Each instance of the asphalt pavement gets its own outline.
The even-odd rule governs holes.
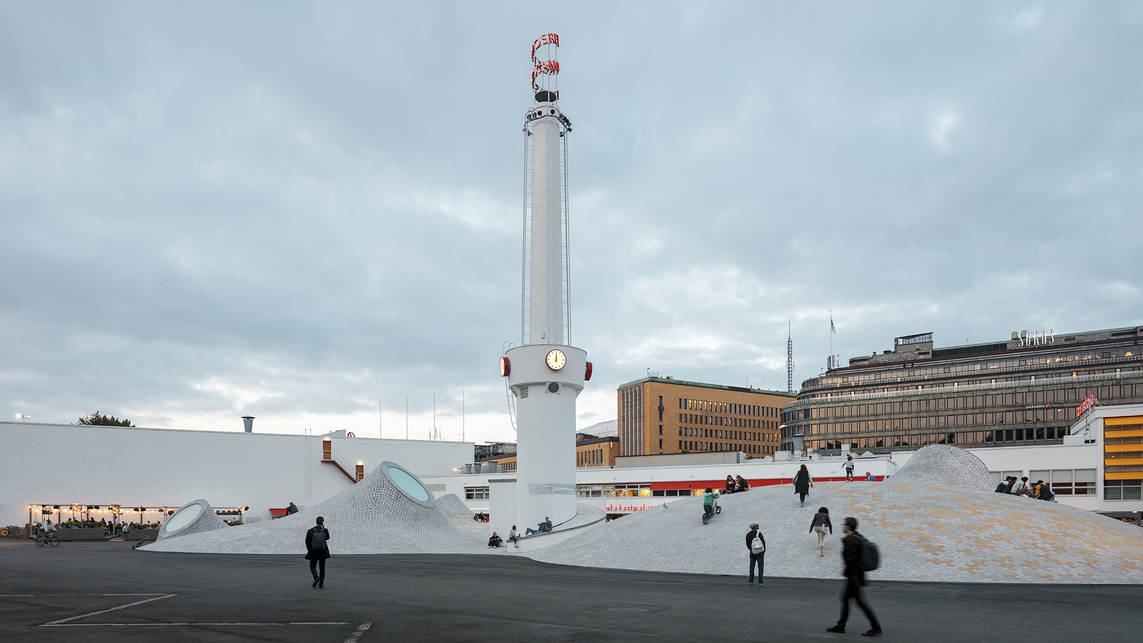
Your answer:
[[[747,587],[745,552],[742,577],[710,576],[595,569],[549,565],[514,556],[415,555],[336,556],[329,561],[325,588],[312,588],[307,563],[299,556],[200,555],[147,553],[122,542],[69,543],[39,549],[32,542],[0,539],[0,641],[168,642],[293,641],[309,643],[499,641],[633,641],[784,641],[857,640],[868,625],[859,610],[852,610],[847,635],[825,633],[837,620],[842,580],[768,578],[764,587]],[[1143,630],[1143,586],[930,584],[874,581],[865,591],[885,630],[885,641],[999,641],[1015,643],[1136,639]]]

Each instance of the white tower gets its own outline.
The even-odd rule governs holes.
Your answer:
[[[548,518],[557,525],[576,516],[575,440],[576,398],[592,374],[585,350],[570,346],[567,180],[567,136],[571,130],[570,121],[559,111],[557,83],[559,64],[555,57],[559,43],[557,34],[546,34],[534,42],[532,84],[535,101],[525,116],[525,175],[521,345],[507,351],[500,364],[516,402],[517,428],[517,465],[515,522],[522,529]]]

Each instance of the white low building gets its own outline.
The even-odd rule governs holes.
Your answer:
[[[131,509],[143,506],[142,522],[161,522],[161,507],[176,508],[203,497],[216,509],[242,509],[245,521],[269,519],[293,502],[303,508],[326,499],[354,485],[358,467],[366,473],[385,460],[397,462],[418,476],[442,475],[473,461],[473,442],[401,440],[348,437],[343,430],[327,436],[0,422],[0,470],[5,477],[0,489],[0,525],[23,525],[30,519],[38,523],[42,506],[52,511],[52,520],[72,518],[72,508],[98,507],[89,512],[95,520],[112,518],[110,506],[119,505],[125,521],[139,521],[140,513]]]
[[[1138,518],[1143,512],[1143,500],[1140,496],[1140,483],[1143,473],[1143,439],[1143,404],[1091,408],[1073,425],[1061,444],[1023,447],[995,447],[968,449],[986,464],[996,482],[1009,475],[1050,482],[1059,503],[1120,518]],[[770,457],[716,465],[613,467],[591,467],[577,469],[578,502],[594,505],[614,516],[645,510],[683,496],[699,494],[707,485],[720,490],[728,475],[745,477],[753,487],[788,484],[801,464],[806,464],[812,478],[819,481],[845,480],[844,457],[820,457],[813,455],[805,459],[775,460]],[[435,494],[456,493],[476,513],[488,512],[490,481],[513,477],[510,473],[454,474],[423,479]],[[856,477],[860,481],[870,472],[878,481],[895,473],[916,451],[903,451],[884,456],[854,456]]]

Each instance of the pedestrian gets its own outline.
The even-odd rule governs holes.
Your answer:
[[[286,515],[288,516],[297,513],[299,510],[297,506],[291,501],[286,509]]]
[[[513,543],[514,546],[518,548],[518,536],[516,528],[516,525],[512,525],[509,535],[508,541]]]
[[[702,521],[704,525],[707,524],[708,520],[715,514],[715,504],[720,495],[710,487],[705,488],[704,501],[704,511]]]
[[[832,524],[830,518],[828,509],[825,507],[820,507],[813,519],[810,528],[810,532],[817,532],[817,536],[820,556],[824,558],[824,544],[826,536],[826,528],[832,536]]]
[[[852,482],[855,465],[853,461],[852,455],[847,455],[847,460],[844,465],[845,469],[847,482]]]
[[[795,489],[795,494],[800,496],[801,507],[804,506],[805,499],[809,492],[809,489],[813,487],[813,482],[811,477],[805,464],[802,464],[798,472],[793,479],[793,485]]]
[[[882,629],[876,617],[862,597],[861,589],[865,584],[865,573],[860,564],[862,555],[864,538],[857,532],[858,520],[852,517],[844,518],[843,530],[846,535],[843,539],[843,547],[844,575],[846,579],[845,589],[841,597],[842,607],[840,618],[837,624],[825,631],[835,633],[844,633],[849,611],[849,601],[855,599],[858,606],[870,621],[871,629],[863,633],[863,636],[881,636]]]
[[[489,539],[488,548],[498,548],[502,541],[502,540],[495,531]]]
[[[324,588],[324,582],[326,561],[330,556],[328,545],[330,537],[328,529],[324,527],[324,519],[321,515],[315,519],[315,526],[309,529],[306,534],[305,543],[307,550],[306,559],[310,561],[309,566],[314,580],[312,587]]]
[[[749,552],[749,585],[754,586],[754,580],[755,566],[757,566],[758,582],[759,587],[764,584],[763,576],[764,566],[764,557],[766,546],[764,537],[760,530],[760,526],[758,522],[751,522],[750,529],[746,536],[746,545]]]
[[[870,472],[866,472],[867,480],[867,482],[876,482],[876,479],[874,475]]]

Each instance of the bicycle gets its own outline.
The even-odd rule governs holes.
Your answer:
[[[152,542],[152,539],[150,535],[145,535],[142,540],[139,541],[132,545],[132,549],[137,549],[148,542]]]
[[[54,532],[47,532],[45,536],[44,531],[37,534],[35,541],[37,546],[40,547],[44,546],[45,544],[49,544],[53,547],[58,547],[60,541]]]

